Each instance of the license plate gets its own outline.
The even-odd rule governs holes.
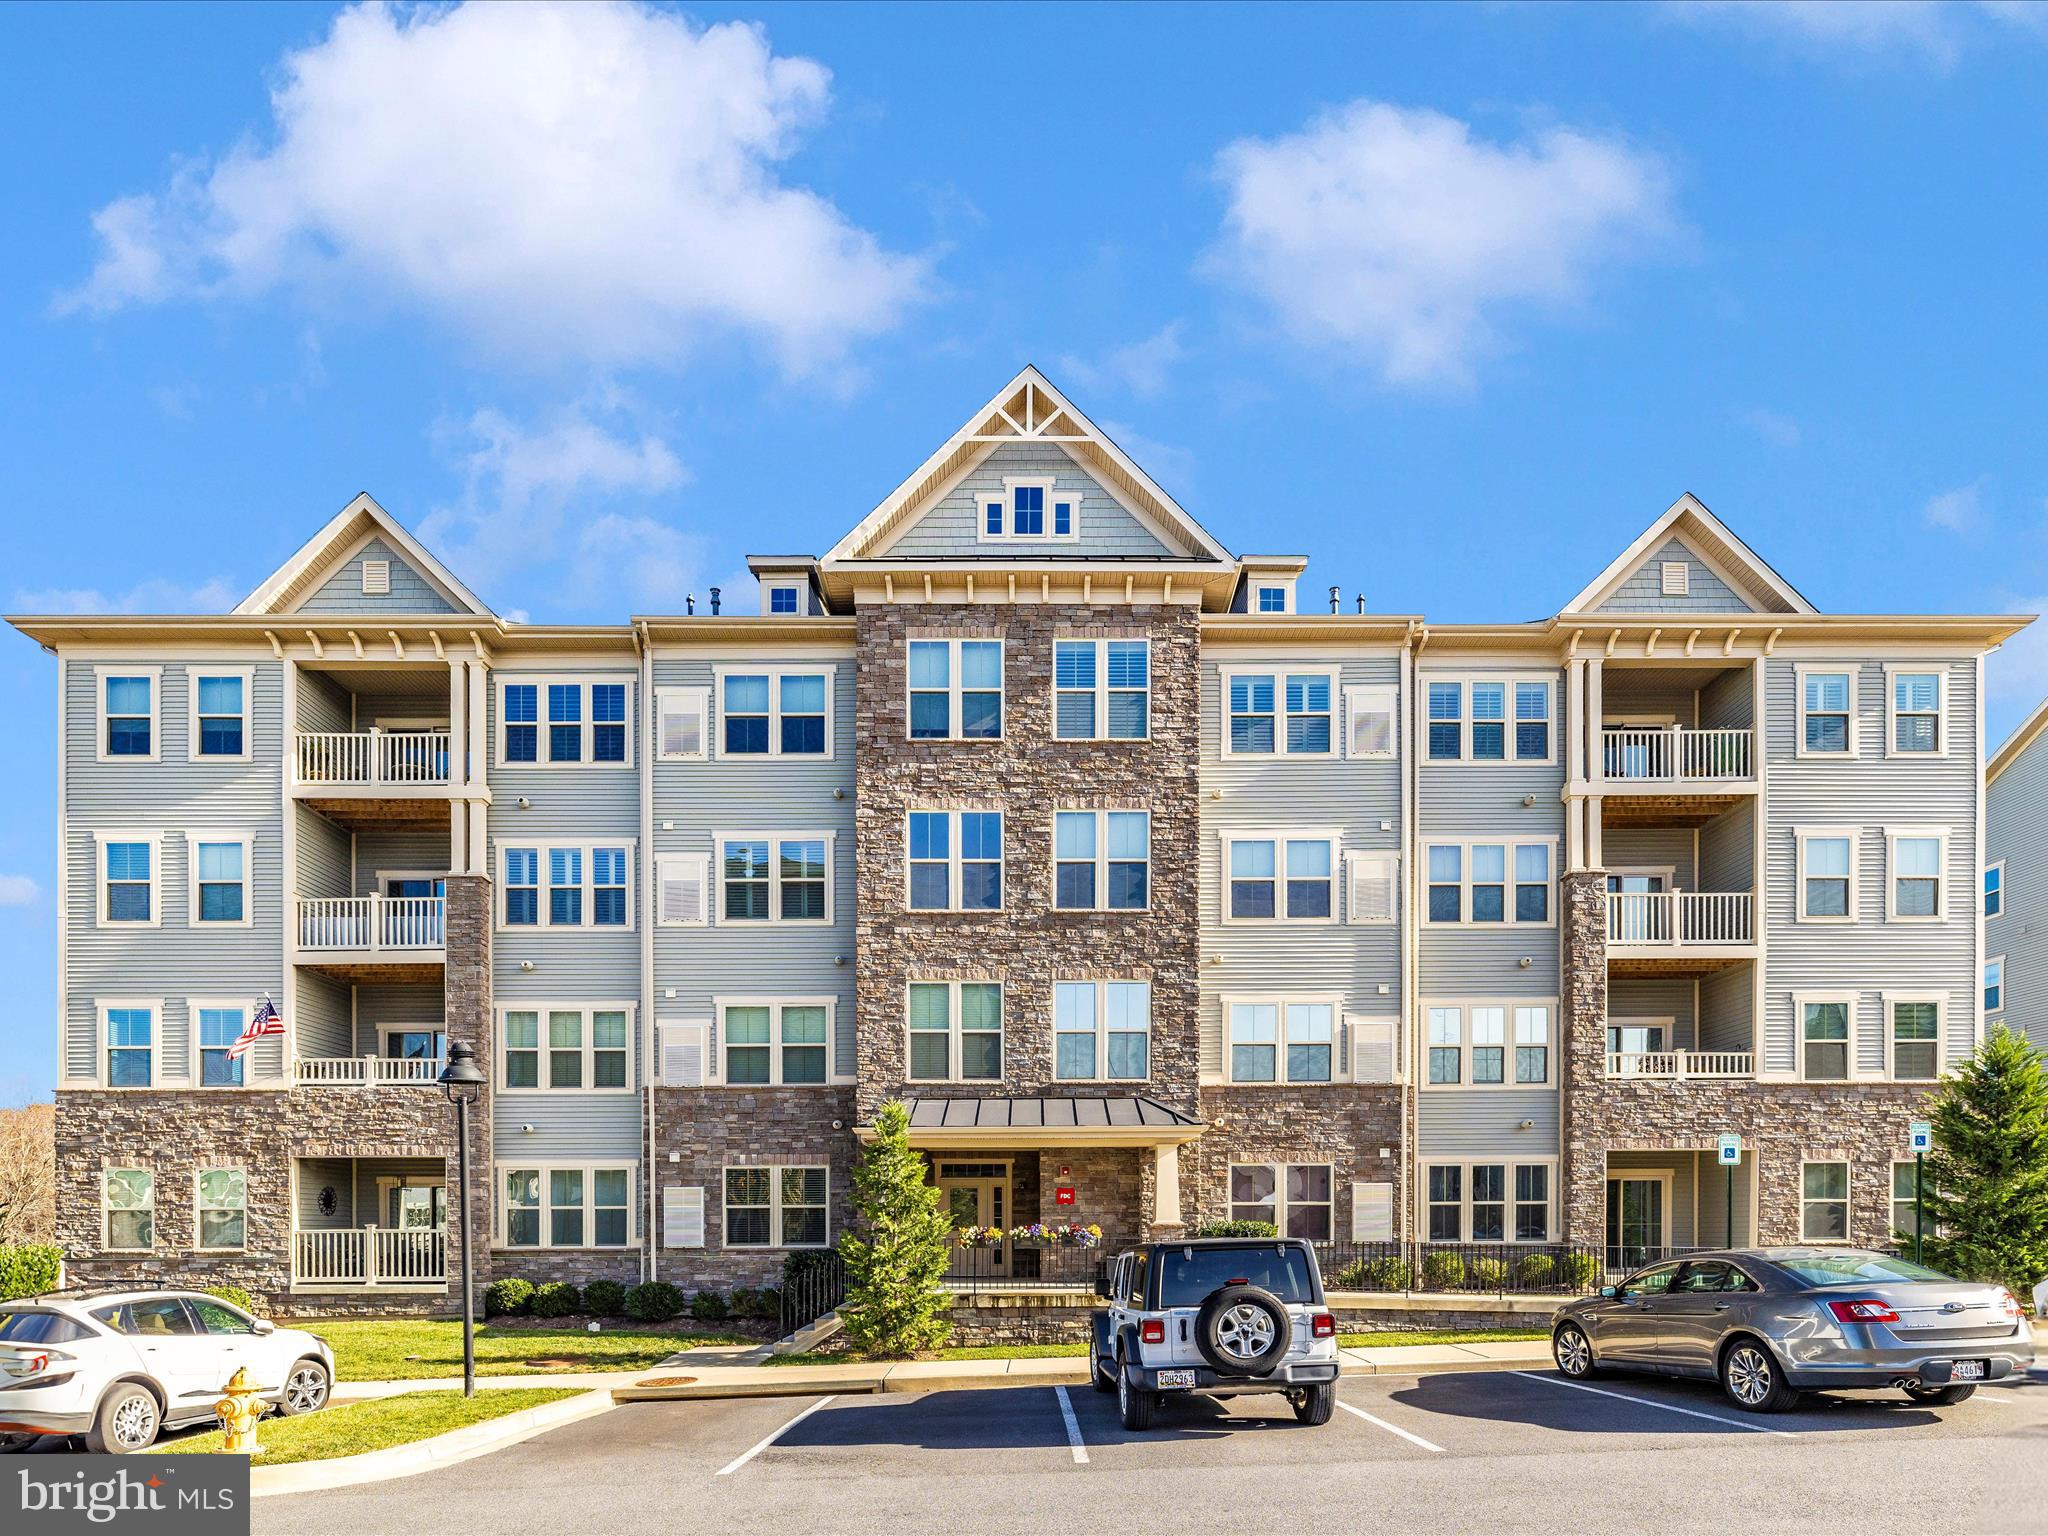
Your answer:
[[[1981,1360],[1960,1360],[1952,1362],[1950,1376],[1951,1381],[1972,1381],[1985,1379],[1986,1373],[1986,1362]]]
[[[1196,1373],[1190,1369],[1168,1369],[1157,1372],[1157,1384],[1160,1389],[1191,1388],[1195,1385]]]

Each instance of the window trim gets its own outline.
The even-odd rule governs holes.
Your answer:
[[[903,897],[905,914],[916,918],[946,913],[980,917],[999,916],[1008,910],[1010,891],[1008,817],[1003,808],[986,806],[939,806],[912,804],[903,813]],[[999,820],[999,857],[994,861],[998,867],[998,903],[992,907],[967,908],[961,905],[962,863],[989,863],[987,859],[965,860],[959,819],[962,814],[998,816]],[[912,868],[914,863],[937,863],[933,859],[912,860],[911,819],[913,815],[941,815],[948,821],[947,886],[947,905],[936,908],[912,905]]]
[[[100,1172],[101,1250],[110,1253],[139,1254],[154,1253],[159,1245],[155,1219],[158,1207],[157,1196],[158,1175],[154,1168],[135,1164],[101,1163]],[[147,1209],[150,1214],[150,1243],[145,1246],[119,1246],[112,1244],[110,1236],[112,1208],[108,1196],[108,1175],[116,1172],[139,1172],[147,1174],[150,1181],[148,1206],[136,1209]]]
[[[998,977],[926,977],[913,974],[905,977],[901,1019],[904,1054],[902,1081],[907,1085],[944,1084],[988,1084],[1004,1082],[1010,1065],[1011,1001],[1006,980]],[[960,1074],[963,1063],[960,989],[964,985],[993,986],[997,989],[999,1026],[997,1032],[1000,1068],[994,1077],[967,1077]],[[948,1075],[944,1077],[912,1077],[911,989],[920,986],[943,986],[947,988]]]
[[[575,1161],[531,1161],[499,1158],[491,1164],[493,1220],[489,1239],[491,1250],[512,1253],[539,1251],[618,1253],[631,1251],[639,1242],[636,1189],[638,1164],[613,1160]],[[556,1245],[552,1239],[551,1173],[573,1171],[583,1174],[583,1199],[581,1203],[585,1243]],[[595,1174],[621,1171],[626,1177],[626,1237],[621,1244],[599,1244],[589,1241],[595,1230]],[[505,1180],[508,1174],[534,1172],[539,1184],[537,1243],[512,1245],[508,1238],[510,1207],[505,1195]]]
[[[115,1092],[146,1091],[162,1086],[165,1080],[162,1058],[166,998],[130,995],[102,996],[93,997],[95,1020],[95,1058],[91,1079],[68,1085]],[[108,1013],[115,1009],[147,1009],[151,1018],[149,1081],[143,1084],[119,1085],[113,1083],[108,1068]]]
[[[718,995],[711,998],[718,1045],[716,1077],[707,1077],[706,1086],[713,1084],[741,1089],[784,1088],[807,1090],[842,1086],[855,1080],[837,1071],[837,994],[802,995],[798,994]],[[783,1070],[782,1010],[793,1007],[821,1007],[825,1013],[825,1077],[816,1083],[785,1081]],[[730,1047],[725,1018],[729,1008],[767,1008],[770,1012],[770,1079],[765,1083],[734,1083],[729,1072],[728,1054]]]
[[[219,763],[245,763],[252,762],[254,667],[246,665],[187,663],[185,670],[187,705],[187,760],[196,764]],[[199,703],[199,683],[204,678],[236,678],[242,683],[242,708],[240,712],[242,735],[242,751],[238,754],[202,754]]]
[[[1557,837],[1483,837],[1463,839],[1426,837],[1422,840],[1422,884],[1421,925],[1428,928],[1494,931],[1515,928],[1556,928],[1558,920],[1559,882],[1559,854]],[[1471,850],[1480,846],[1504,848],[1503,917],[1499,922],[1481,922],[1472,916],[1473,863]],[[1455,920],[1437,920],[1429,915],[1429,892],[1438,883],[1429,878],[1429,854],[1433,849],[1456,846],[1460,851],[1460,917]],[[1517,917],[1516,891],[1523,882],[1516,880],[1518,849],[1540,845],[1547,850],[1546,917],[1541,920],[1525,920]]]
[[[712,668],[711,699],[707,716],[707,741],[711,760],[730,759],[742,762],[775,762],[814,763],[833,760],[836,755],[837,693],[837,663],[825,661],[807,662],[788,661],[757,664],[719,663]],[[765,676],[769,679],[768,750],[764,753],[732,753],[724,747],[725,702],[724,685],[729,676]],[[824,686],[823,751],[819,753],[783,753],[781,743],[781,680],[785,676],[822,677]]]
[[[1886,849],[1885,896],[1885,920],[1889,923],[1936,924],[1948,921],[1950,914],[1950,873],[1951,829],[1943,826],[1925,825],[1887,825],[1884,830]],[[1929,915],[1905,915],[1897,911],[1897,844],[1902,839],[1934,839],[1938,845],[1938,860],[1935,913]]]
[[[123,929],[157,928],[162,926],[164,884],[163,851],[166,834],[159,830],[100,829],[93,831],[96,895],[96,926]],[[150,849],[150,917],[143,920],[110,918],[109,913],[106,850],[109,844],[143,843]]]
[[[582,842],[520,837],[502,840],[497,847],[495,912],[497,932],[526,936],[555,932],[620,934],[636,929],[636,838]],[[625,924],[598,924],[595,920],[595,851],[624,851]],[[580,922],[556,923],[552,919],[549,854],[555,850],[580,854],[580,873],[576,888],[581,892]],[[530,925],[509,923],[509,854],[532,851],[536,859],[536,885],[516,888],[536,890],[536,921]]]
[[[1884,991],[1880,993],[1884,1050],[1884,1076],[1886,1081],[1924,1083],[1938,1082],[1943,1075],[1945,1037],[1949,1008],[1949,996],[1945,992],[1921,990],[1917,991]],[[1894,1009],[1896,1004],[1931,1004],[1935,1007],[1934,1072],[1926,1077],[1900,1077],[1895,1064],[1896,1024]]]
[[[1225,759],[1242,758],[1258,761],[1327,761],[1341,758],[1348,724],[1345,715],[1345,692],[1341,680],[1342,667],[1338,664],[1317,662],[1294,664],[1277,661],[1269,663],[1230,663],[1217,666],[1219,682],[1218,699],[1221,717],[1218,741],[1219,756]],[[1237,751],[1233,748],[1231,694],[1233,681],[1239,677],[1270,677],[1274,684],[1274,750],[1270,752]],[[1311,677],[1323,679],[1329,690],[1329,746],[1321,752],[1287,750],[1287,724],[1293,713],[1287,709],[1286,686],[1289,677]],[[1303,711],[1304,717],[1322,712]]]
[[[1048,861],[1051,899],[1050,910],[1054,912],[1150,912],[1153,907],[1151,808],[1147,806],[1118,806],[1096,807],[1057,805],[1052,810],[1050,857]],[[1138,862],[1130,859],[1111,859],[1108,850],[1108,818],[1112,815],[1134,815],[1146,817],[1145,901],[1139,905],[1113,907],[1108,904],[1110,864]],[[1062,858],[1058,850],[1058,818],[1064,815],[1086,815],[1094,818],[1095,852],[1092,862],[1094,873],[1096,901],[1088,906],[1069,906],[1060,903],[1058,881],[1060,865],[1079,864],[1082,860]]]
[[[716,830],[712,835],[707,902],[712,926],[732,926],[742,931],[767,927],[818,928],[832,926],[836,919],[836,885],[837,881],[836,832],[829,830],[740,830]],[[724,871],[726,845],[731,842],[765,842],[769,845],[768,870],[768,917],[759,919],[727,917],[723,909],[727,878]],[[822,841],[824,849],[824,914],[816,918],[789,918],[782,916],[780,844],[788,842]]]
[[[2005,911],[2003,900],[2005,889],[2005,860],[1999,859],[1983,867],[1980,885],[1980,910],[1986,919],[2003,916]]]
[[[1219,994],[1223,1080],[1226,1085],[1268,1089],[1307,1086],[1335,1086],[1348,1082],[1348,1044],[1342,993],[1336,992],[1231,992]],[[1330,1075],[1326,1078],[1293,1079],[1288,1072],[1287,1006],[1291,1005],[1327,1006],[1331,1010]],[[1263,1005],[1275,1007],[1275,1076],[1270,1079],[1239,1079],[1235,1077],[1231,1014],[1236,1005]]]
[[[1152,740],[1154,681],[1152,638],[1149,634],[1079,634],[1055,632],[1053,648],[1053,674],[1050,692],[1049,739],[1056,744],[1063,742],[1140,743]],[[1135,736],[1114,736],[1107,734],[1109,723],[1109,697],[1112,692],[1129,693],[1138,689],[1112,689],[1109,682],[1107,647],[1109,643],[1140,644],[1145,648],[1145,732]],[[1062,688],[1058,681],[1058,652],[1061,645],[1088,645],[1095,651],[1092,730],[1087,736],[1062,736],[1059,731],[1058,705],[1062,694],[1079,694],[1085,690]]]
[[[1979,976],[1978,987],[1979,1011],[1986,1016],[2003,1015],[2005,1007],[2006,976],[2005,972],[2006,956],[1986,956]],[[1989,972],[1995,966],[1998,976],[1997,988],[1999,1002],[1994,1006],[1984,1001],[1984,993],[1991,990],[1982,972]]]
[[[761,584],[762,616],[787,618],[804,616],[804,584],[799,582],[781,581],[765,581]],[[788,592],[794,595],[795,605],[788,613],[778,613],[774,607],[775,596],[782,592]]]
[[[1559,1226],[1559,1158],[1515,1155],[1487,1156],[1464,1157],[1426,1157],[1418,1161],[1417,1197],[1413,1223],[1414,1240],[1421,1244],[1472,1243],[1506,1246],[1538,1246],[1556,1243]],[[1471,1173],[1478,1165],[1503,1168],[1503,1237],[1497,1240],[1471,1238],[1474,1181]],[[1545,1237],[1531,1239],[1514,1236],[1517,1201],[1515,1194],[1515,1175],[1518,1167],[1537,1166],[1547,1168]],[[1439,1167],[1460,1169],[1459,1214],[1459,1236],[1454,1239],[1429,1237],[1428,1214],[1435,1203],[1429,1199],[1429,1171]]]
[[[1417,1088],[1435,1092],[1469,1091],[1496,1092],[1517,1090],[1542,1091],[1557,1088],[1560,1080],[1560,999],[1553,997],[1479,997],[1461,999],[1423,998],[1418,1003],[1419,1050]],[[1500,1083],[1475,1081],[1470,1064],[1474,1047],[1471,1015],[1474,1008],[1497,1008],[1503,1010],[1503,1068]],[[1546,1077],[1541,1083],[1516,1081],[1516,1009],[1546,1009],[1547,1019],[1545,1046]],[[1450,1046],[1432,1046],[1427,1033],[1432,1011],[1455,1010],[1459,1017],[1459,1078],[1454,1082],[1434,1083],[1429,1078],[1429,1051]]]
[[[1945,662],[1887,662],[1884,666],[1886,716],[1885,739],[1885,756],[1909,761],[1920,760],[1934,761],[1944,759],[1949,755],[1949,668]],[[1933,751],[1905,751],[1898,748],[1896,726],[1900,713],[1897,708],[1896,678],[1899,674],[1928,675],[1936,678],[1937,702],[1933,712],[1907,711],[1908,716],[1916,716],[1931,713],[1935,722],[1936,744]]]
[[[554,673],[500,672],[495,675],[495,768],[516,771],[580,768],[629,771],[636,765],[636,676],[629,672],[608,673],[600,672]],[[616,684],[624,687],[624,759],[599,761],[593,757],[595,723],[592,713],[592,687]],[[506,753],[507,730],[505,692],[508,687],[530,685],[536,687],[536,758],[532,761],[511,762]],[[575,759],[553,758],[547,704],[549,686],[578,686],[579,690],[581,755]]]
[[[1660,565],[1660,595],[1666,597],[1689,597],[1690,562],[1686,560],[1661,560]]]
[[[96,752],[95,760],[104,764],[160,763],[163,758],[163,667],[159,665],[127,665],[108,663],[94,666]],[[111,678],[148,678],[150,686],[150,752],[146,754],[111,754],[108,749],[107,683]]]
[[[1425,766],[1457,766],[1492,768],[1557,765],[1560,746],[1560,677],[1553,671],[1417,671],[1414,706],[1418,715],[1415,733],[1418,761]],[[1501,685],[1505,691],[1503,720],[1504,750],[1500,758],[1480,758],[1473,755],[1472,689],[1474,685]],[[1460,754],[1455,757],[1435,755],[1430,748],[1429,692],[1433,684],[1457,684],[1459,689]],[[1519,754],[1516,686],[1541,683],[1546,689],[1546,753],[1539,757]]]
[[[832,1169],[830,1163],[790,1162],[769,1164],[757,1163],[721,1164],[717,1183],[719,1218],[718,1245],[720,1250],[746,1253],[782,1250],[815,1251],[832,1248],[835,1242],[832,1225]],[[785,1242],[781,1173],[791,1170],[821,1172],[825,1175],[824,1232],[822,1240],[815,1244]],[[728,1176],[731,1172],[754,1172],[767,1171],[770,1175],[770,1202],[766,1208],[770,1213],[770,1242],[763,1244],[733,1244],[729,1238],[729,1204],[727,1196]],[[743,1206],[736,1209],[764,1209],[757,1206]],[[798,1206],[804,1210],[815,1209],[809,1206]]]
[[[638,1043],[637,1003],[627,1000],[567,1001],[521,1001],[495,1003],[492,1094],[511,1097],[582,1095],[611,1096],[635,1093],[639,1087],[636,1059]],[[581,1015],[579,1050],[581,1060],[580,1079],[577,1087],[553,1087],[549,1081],[548,1019],[551,1013],[573,1013]],[[621,1086],[594,1086],[594,1015],[600,1012],[623,1012],[626,1020],[625,1081]],[[514,1012],[537,1015],[537,1063],[535,1087],[507,1087],[506,1068],[509,1046],[506,1027],[507,1015]]]
[[[1007,643],[1004,634],[976,635],[909,633],[904,639],[904,740],[923,743],[938,742],[980,744],[1000,742],[1006,738],[1009,704],[1007,689]],[[937,689],[915,687],[911,681],[910,650],[914,644],[945,645],[948,659],[947,730],[943,736],[920,736],[913,734],[912,701],[917,693],[936,693]],[[968,688],[964,686],[961,650],[962,644],[994,644],[998,650],[998,682],[994,691],[998,698],[998,731],[992,736],[964,736],[962,698],[964,692],[987,693],[987,688]]]
[[[255,834],[248,830],[202,831],[187,830],[184,834],[187,863],[187,925],[194,930],[249,928],[253,926],[253,859]],[[241,887],[243,916],[237,920],[201,920],[201,883],[199,867],[199,850],[202,843],[210,845],[238,845],[241,851],[242,867]]]
[[[1282,1237],[1286,1237],[1289,1208],[1286,1189],[1288,1170],[1298,1168],[1321,1168],[1328,1173],[1329,1198],[1327,1202],[1313,1201],[1299,1202],[1299,1206],[1311,1209],[1323,1209],[1326,1203],[1330,1218],[1331,1237],[1317,1241],[1338,1242],[1338,1190],[1342,1187],[1337,1177],[1337,1164],[1333,1161],[1286,1162],[1234,1161],[1226,1165],[1222,1207],[1227,1215],[1237,1206],[1231,1195],[1235,1172],[1240,1169],[1263,1169],[1272,1173],[1274,1185],[1273,1209],[1277,1230]]]
[[[1802,1156],[1799,1165],[1800,1192],[1798,1200],[1800,1218],[1799,1243],[1823,1246],[1854,1246],[1854,1160],[1846,1153],[1817,1156]],[[1807,1236],[1807,1207],[1811,1204],[1836,1203],[1831,1200],[1813,1200],[1805,1195],[1805,1172],[1809,1166],[1840,1166],[1845,1170],[1844,1193],[1840,1202],[1844,1208],[1844,1235],[1840,1238],[1819,1238]]]
[[[1152,978],[1126,975],[1064,976],[1054,973],[1049,990],[1049,1030],[1052,1040],[1050,1083],[1055,1084],[1140,1083],[1151,1081],[1153,1056],[1152,1039]],[[1113,985],[1143,985],[1147,990],[1144,1034],[1146,1073],[1133,1078],[1108,1072],[1110,1027],[1107,1006],[1108,988]],[[1093,989],[1092,1065],[1095,1070],[1082,1077],[1066,1077],[1059,1074],[1059,1045],[1062,1035],[1080,1035],[1079,1030],[1061,1030],[1058,1017],[1058,987],[1086,985]],[[1126,1034],[1137,1032],[1122,1028],[1115,1033]]]
[[[1859,1070],[1858,1005],[1861,995],[1853,990],[1796,990],[1792,995],[1795,1066],[1793,1077],[1800,1082],[1822,1084],[1854,1082],[1864,1079],[1865,1074]],[[1840,1078],[1815,1077],[1808,1074],[1808,1043],[1805,1033],[1805,1012],[1808,1005],[1837,1004],[1844,1005],[1846,1023],[1844,1076]]]
[[[1073,506],[1069,533],[1057,535],[1054,511],[1057,473],[1025,473],[1002,476],[1002,531],[994,535],[987,531],[987,508],[996,498],[992,490],[983,489],[973,493],[973,523],[978,544],[1024,543],[1028,544],[1079,543],[1084,491],[1078,488],[1066,498]],[[1044,532],[1036,534],[1023,534],[1015,531],[1015,491],[1021,487],[1037,487],[1044,492]]]
[[[1218,882],[1221,905],[1219,920],[1225,925],[1257,928],[1280,925],[1323,926],[1338,925],[1342,919],[1340,883],[1344,880],[1342,833],[1338,829],[1298,827],[1246,827],[1219,830],[1219,851]],[[1291,842],[1327,844],[1331,861],[1329,915],[1318,917],[1291,917],[1286,914],[1285,888],[1288,878],[1285,867],[1286,845]],[[1233,845],[1240,842],[1271,843],[1274,848],[1274,917],[1236,917],[1231,912],[1231,861]]]
[[[1860,920],[1860,861],[1862,828],[1851,826],[1795,826],[1793,830],[1795,842],[1795,921],[1799,923],[1836,926],[1854,924]],[[1846,840],[1849,848],[1846,915],[1813,914],[1807,909],[1808,843],[1816,840]]]
[[[192,1222],[190,1252],[204,1254],[238,1254],[247,1252],[250,1219],[249,1198],[249,1171],[245,1165],[208,1164],[193,1167],[191,1174]],[[243,1202],[239,1209],[243,1217],[243,1243],[232,1246],[214,1246],[203,1243],[203,1212],[210,1210],[216,1211],[237,1209],[233,1207],[202,1206],[200,1190],[202,1176],[212,1172],[239,1172],[243,1178]]]
[[[1794,672],[1795,758],[1831,761],[1853,761],[1860,756],[1860,726],[1858,708],[1860,665],[1852,662],[1820,663],[1795,663]],[[1845,751],[1837,752],[1808,749],[1806,724],[1808,715],[1806,681],[1809,674],[1830,675],[1847,675],[1847,745]]]
[[[187,1080],[192,1088],[213,1092],[244,1092],[253,1087],[253,1062],[254,1046],[239,1059],[243,1070],[240,1084],[204,1084],[202,1068],[204,1050],[219,1048],[204,1046],[201,1038],[200,1017],[202,1011],[234,1012],[239,1018],[243,1029],[247,1028],[252,1007],[247,999],[193,996],[187,998],[188,1024]]]

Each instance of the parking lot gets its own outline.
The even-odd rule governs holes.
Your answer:
[[[1300,1427],[1279,1398],[1176,1401],[1144,1435],[1122,1430],[1111,1398],[1082,1387],[1020,1387],[922,1394],[632,1404],[489,1457],[395,1483],[257,1501],[254,1530],[274,1533],[465,1532],[726,1532],[735,1525],[787,1531],[1043,1532],[1095,1528],[1116,1520],[1237,1531],[1434,1530],[1829,1530],[2048,1531],[2048,1387],[1989,1387],[1956,1408],[1925,1410],[1893,1394],[1814,1397],[1796,1414],[1754,1417],[1731,1408],[1712,1386],[1618,1377],[1578,1386],[1543,1371],[1347,1378],[1328,1427]]]

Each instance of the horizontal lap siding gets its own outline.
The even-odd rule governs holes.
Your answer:
[[[1721,672],[1700,691],[1698,703],[1698,724],[1701,729],[1723,729],[1746,728],[1754,726],[1755,702],[1753,696],[1752,669],[1747,666],[1735,666]]]
[[[1049,554],[1066,558],[1087,557],[1174,558],[1184,552],[1165,546],[1058,446],[1040,445],[998,448],[886,549],[886,559],[947,559]],[[979,541],[980,496],[1003,497],[1005,476],[1053,475],[1055,481],[1045,507],[1045,527],[1052,528],[1052,502],[1072,489],[1080,495],[1075,540]]]
[[[300,1056],[310,1058],[337,1058],[354,1054],[350,1048],[350,989],[346,983],[303,968],[297,980],[296,1048]]]
[[[355,1055],[381,1054],[380,1026],[398,1025],[434,1027],[444,1018],[445,997],[442,986],[434,983],[377,984],[359,984],[355,996],[356,1032]]]
[[[307,897],[341,897],[354,893],[353,850],[351,835],[311,808],[295,802],[290,811],[296,821],[296,895]]]
[[[298,691],[296,729],[307,732],[345,732],[353,729],[353,700],[351,695],[329,676],[303,666],[297,669]]]
[[[1695,1014],[1694,981],[1683,977],[1621,977],[1610,980],[1607,1013],[1611,1023],[1667,1019],[1674,1021],[1667,1039],[1667,1049],[1695,1049]]]
[[[432,614],[458,611],[441,593],[382,539],[374,538],[332,575],[296,611],[305,614]],[[365,560],[384,559],[390,561],[389,594],[366,596],[362,590],[362,565]]]
[[[1603,838],[1603,863],[1609,871],[1628,869],[1672,870],[1672,882],[1666,889],[1690,890],[1699,889],[1694,867],[1693,831],[1688,828],[1625,827],[1605,831]]]
[[[444,827],[365,830],[354,835],[354,893],[358,895],[384,894],[384,883],[380,876],[394,874],[446,874],[450,864],[451,831]]]
[[[297,1191],[296,1225],[303,1230],[335,1230],[355,1227],[354,1177],[350,1159],[299,1159],[296,1164]],[[321,1211],[322,1190],[333,1190],[335,1208],[330,1212]]]
[[[1654,611],[1732,613],[1753,611],[1754,606],[1726,584],[1678,539],[1673,537],[1629,574],[1599,611],[1616,612],[1650,612]],[[1687,595],[1665,596],[1662,589],[1662,564],[1666,562],[1685,562],[1689,575]]]
[[[2042,892],[2048,888],[2048,733],[2026,746],[1987,789],[1986,862],[2004,861],[2001,913],[1986,920],[1986,957],[2004,957],[2004,1020],[2039,1046],[2048,1047],[2048,916],[2042,908]]]
[[[1755,1031],[1756,1010],[1753,996],[1756,984],[1756,966],[1740,965],[1705,976],[1700,983],[1699,1049],[1709,1051],[1754,1051],[1757,1046]]]
[[[557,1091],[514,1093],[500,1091],[492,1097],[494,1158],[501,1163],[529,1161],[636,1160],[641,1150],[641,1094],[635,1091],[602,1093]]]
[[[1699,830],[1699,889],[1709,891],[1732,891],[1755,892],[1755,801],[1745,798],[1734,808],[1717,817]]]
[[[1419,1158],[1549,1159],[1558,1156],[1560,1131],[1559,1096],[1555,1088],[1445,1089],[1423,1087],[1416,1095]],[[1534,1122],[1525,1130],[1524,1120]]]

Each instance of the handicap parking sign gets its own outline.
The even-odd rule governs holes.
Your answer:
[[[1930,1122],[1912,1122],[1909,1127],[1910,1149],[1915,1155],[1932,1151],[1932,1128]]]
[[[1717,1160],[1720,1165],[1736,1165],[1741,1161],[1742,1149],[1742,1139],[1738,1133],[1723,1133],[1717,1138]]]

